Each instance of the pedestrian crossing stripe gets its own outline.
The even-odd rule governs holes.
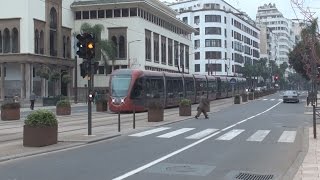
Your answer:
[[[252,142],[262,142],[271,132],[271,130],[258,130],[248,137],[245,141]],[[205,129],[187,136],[183,138],[185,139],[192,140],[197,140],[203,138],[212,134],[218,131],[220,129],[213,129],[208,128],[210,129]],[[232,140],[241,134],[246,130],[242,129],[233,129],[221,135],[217,138],[214,140],[223,141],[230,141]],[[161,135],[156,136],[157,138],[168,139],[195,130],[195,128],[179,128],[181,129],[174,130]],[[297,132],[295,131],[283,131],[283,132],[280,137],[276,141],[279,143],[294,143],[295,141]],[[160,127],[158,128],[157,128],[145,131],[130,135],[128,136],[135,137],[142,137],[147,136],[165,131],[171,129],[170,127]]]

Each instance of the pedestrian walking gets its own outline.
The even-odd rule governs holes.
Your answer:
[[[34,92],[32,92],[29,99],[30,99],[31,104],[30,107],[31,110],[34,110],[34,102],[35,104],[36,94],[35,96]]]
[[[197,120],[198,118],[199,117],[202,112],[207,120],[208,118],[207,109],[209,109],[209,99],[208,101],[206,94],[205,96],[205,92],[202,92],[202,97],[201,95],[199,106],[197,108],[197,113],[195,117]]]

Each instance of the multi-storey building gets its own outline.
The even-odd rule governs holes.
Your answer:
[[[191,33],[195,31],[192,27],[184,23],[176,18],[177,13],[161,2],[157,0],[123,0],[116,3],[112,0],[96,1],[91,1],[76,1],[71,6],[74,13],[75,21],[75,32],[80,32],[82,23],[88,23],[92,25],[100,24],[104,27],[100,38],[111,40],[116,47],[116,59],[108,62],[110,69],[105,73],[103,61],[100,62],[100,66],[94,80],[95,87],[108,87],[109,79],[106,75],[110,74],[112,70],[126,68],[133,68],[146,70],[175,72],[190,73],[190,68],[189,63],[194,57],[191,55],[192,49]],[[85,87],[86,81],[79,77],[79,87]],[[78,65],[83,61],[80,59]]]
[[[174,3],[169,6],[181,14],[177,15],[182,21],[194,27],[198,31],[192,34],[193,46],[193,51],[194,60],[192,63],[194,73],[199,74],[226,75],[238,75],[245,62],[252,63],[256,61],[260,58],[260,53],[259,46],[260,42],[259,37],[260,31],[255,24],[245,13],[238,10],[223,0],[187,0]]]
[[[269,28],[264,24],[257,24],[257,25],[260,29],[260,54],[261,58],[267,58],[269,62],[270,61],[275,61],[276,63],[277,57],[279,54],[279,49],[278,38],[277,34],[273,33],[271,29]]]
[[[45,96],[58,94],[67,95],[71,95],[72,81],[61,81],[63,75],[69,74],[72,80],[73,68],[75,65],[75,61],[71,59],[71,48],[73,21],[71,11],[63,8],[70,6],[72,0],[57,0],[53,1],[41,0],[10,0],[0,7],[0,69],[1,73],[0,90],[1,99],[17,95],[24,99],[29,97],[33,90],[37,96]],[[56,80],[52,81],[39,77],[37,71],[44,66],[49,70],[55,70]]]
[[[256,21],[257,23],[266,25],[270,30],[278,36],[279,50],[279,55],[278,55],[276,60],[277,64],[282,64],[283,62],[287,62],[288,64],[288,54],[291,49],[292,51],[294,44],[295,46],[295,41],[292,29],[292,21],[289,19],[285,18],[281,12],[277,9],[275,4],[274,4],[268,3],[270,4],[265,4],[262,6],[258,7],[258,9],[256,17]]]

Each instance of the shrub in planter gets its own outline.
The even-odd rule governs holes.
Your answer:
[[[191,116],[191,100],[187,99],[183,99],[180,101],[179,108],[179,115],[182,116]]]
[[[19,120],[20,118],[20,105],[19,103],[7,102],[9,103],[2,104],[1,107],[1,119],[4,120]]]
[[[58,122],[55,115],[51,111],[45,110],[38,110],[34,111],[26,117],[25,124],[23,128],[23,144],[24,146],[33,147],[40,147],[55,144],[57,143],[58,129]]]
[[[240,104],[240,95],[238,94],[234,96],[234,104]]]
[[[71,113],[71,105],[69,101],[67,100],[61,100],[57,102],[56,109],[56,114],[59,115],[70,115]]]
[[[153,102],[149,102],[147,108],[148,106],[148,122],[156,122],[163,121],[164,117],[164,107],[162,102],[158,101],[151,101]]]
[[[241,96],[242,98],[242,102],[247,102],[248,100],[248,95],[245,93],[244,92]]]
[[[97,100],[96,103],[96,111],[99,112],[107,111],[108,109],[108,103],[107,99],[103,99],[101,98]]]

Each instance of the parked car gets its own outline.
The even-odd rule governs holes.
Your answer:
[[[298,103],[299,101],[299,96],[298,92],[293,90],[288,90],[290,91],[285,91],[283,95],[283,101],[284,103],[289,102],[294,102]]]

